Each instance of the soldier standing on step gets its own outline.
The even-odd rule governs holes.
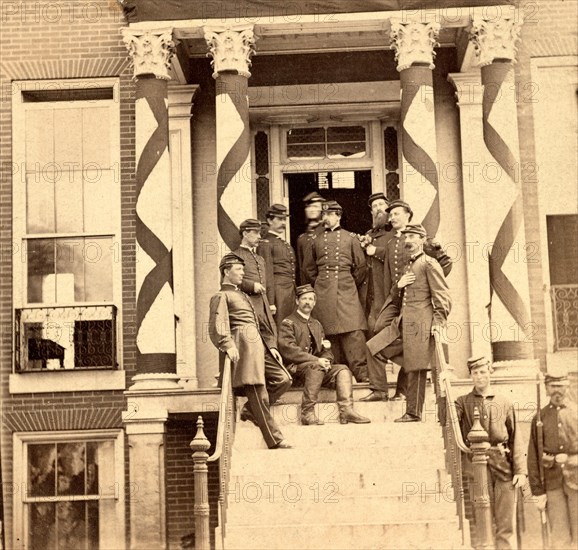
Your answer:
[[[488,451],[488,489],[495,526],[495,545],[498,550],[515,548],[516,488],[525,486],[527,475],[525,445],[518,429],[516,416],[512,404],[509,399],[495,392],[491,385],[491,375],[494,369],[486,357],[473,357],[468,360],[467,364],[474,386],[472,392],[457,398],[455,405],[463,437],[465,442],[474,422],[474,408],[478,409],[482,426],[488,434],[491,447]],[[473,482],[472,455],[465,455],[463,474],[469,482]]]
[[[232,363],[232,384],[236,395],[243,395],[247,396],[246,417],[259,427],[269,448],[290,448],[291,446],[284,442],[283,437],[270,412],[270,399],[265,385],[267,372],[272,373],[278,382],[276,389],[278,396],[291,386],[291,377],[283,366],[278,352],[272,345],[275,341],[274,334],[261,332],[257,315],[250,299],[240,288],[244,274],[244,260],[231,252],[222,258],[219,267],[222,279],[220,291],[213,296],[210,303],[209,333],[212,343],[220,350],[222,361],[227,354]]]
[[[407,412],[395,422],[415,422],[420,420],[424,404],[427,373],[434,350],[433,334],[440,331],[445,325],[451,308],[451,301],[447,284],[441,268],[438,262],[424,253],[423,247],[427,234],[422,225],[407,225],[403,231],[405,241],[404,246],[410,257],[396,286],[397,293],[391,292],[382,309],[376,323],[377,334],[366,343],[372,355],[381,354],[402,366],[407,375]],[[387,325],[382,319],[391,319]]]
[[[532,494],[536,499],[536,505],[541,512],[546,511],[551,531],[551,548],[576,548],[578,541],[577,529],[578,521],[578,446],[577,423],[578,414],[574,404],[566,401],[566,393],[569,385],[568,376],[564,373],[559,372],[545,375],[545,385],[550,401],[532,421],[530,439],[528,450],[528,464],[529,480]],[[537,425],[539,420],[543,426]]]
[[[304,267],[306,263],[306,258],[311,252],[311,244],[313,235],[320,233],[324,229],[321,223],[322,209],[322,205],[326,200],[316,192],[311,192],[304,197],[303,201],[305,205],[305,215],[307,224],[306,231],[297,237],[296,247],[296,251],[299,274],[299,278],[298,283],[302,285],[308,283],[307,276]]]
[[[346,365],[332,363],[334,358],[320,322],[310,315],[316,303],[316,292],[310,284],[298,286],[296,293],[297,309],[281,323],[279,331],[279,349],[290,371],[305,382],[301,410],[301,421],[303,425],[320,425],[324,423],[315,415],[315,406],[321,386],[336,388],[340,423],[370,423],[369,419],[357,414],[353,409],[352,375]]]

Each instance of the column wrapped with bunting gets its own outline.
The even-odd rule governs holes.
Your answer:
[[[414,212],[414,223],[421,222],[431,237],[437,236],[440,223],[439,184],[432,70],[434,65],[435,48],[440,27],[439,23],[431,22],[391,20],[391,39],[397,62],[397,69],[400,73],[401,95],[401,127],[403,168],[402,191],[403,199],[411,205]]]
[[[136,85],[135,115],[136,193],[136,283],[137,305],[136,349],[137,375],[134,379],[136,383],[142,378],[159,378],[159,372],[172,387],[176,376],[175,322],[173,296],[172,251],[172,212],[170,180],[170,163],[168,145],[168,105],[167,90],[170,62],[175,50],[171,29],[139,31],[123,29],[123,39],[133,62]]]
[[[249,122],[248,79],[251,75],[249,71],[251,57],[254,53],[255,38],[252,25],[229,25],[225,26],[205,26],[204,31],[205,39],[209,48],[216,84],[216,126],[217,200],[217,223],[220,237],[225,245],[233,251],[240,244],[239,225],[243,220],[254,217],[253,210],[252,174],[250,161],[251,147],[251,139]]]
[[[473,17],[470,39],[474,44],[481,71],[481,78],[483,89],[482,112],[483,135],[485,144],[493,160],[485,169],[486,205],[490,246],[488,250],[490,281],[490,320],[493,358],[494,362],[529,359],[533,357],[532,334],[524,220],[522,188],[522,171],[520,165],[515,76],[514,65],[521,24],[519,14],[486,20],[482,17]]]

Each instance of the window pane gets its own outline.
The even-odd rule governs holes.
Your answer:
[[[54,172],[40,171],[39,172],[29,173],[26,176],[26,195],[27,209],[26,213],[27,233],[53,233],[55,229],[54,194]]]
[[[54,146],[55,150],[54,159],[56,165],[60,171],[69,171],[72,169],[80,170],[83,164],[82,151],[82,108],[72,108],[70,109],[54,109]]]
[[[54,161],[54,133],[53,110],[49,109],[27,111],[26,116],[26,169],[30,171],[41,172],[49,167]]]
[[[287,131],[287,144],[304,143],[321,143],[325,142],[325,131],[322,127],[320,128],[295,128]]]
[[[297,144],[298,145],[288,145],[287,150],[287,156],[294,159],[299,158],[325,158],[325,144],[305,144],[301,145]]]
[[[87,108],[83,109],[83,121],[82,125],[83,131],[82,141],[83,145],[83,169],[93,169],[102,170],[111,168],[110,153],[110,107],[104,108]]]
[[[83,200],[82,173],[79,169],[73,171],[61,171],[58,175],[55,184],[56,226],[56,232],[62,233],[69,232],[83,232]]]
[[[96,232],[111,231],[116,225],[116,216],[111,214],[112,207],[117,203],[116,198],[119,196],[117,191],[119,186],[115,186],[115,172],[112,170],[84,170],[83,175],[84,181],[83,185],[84,189],[84,232]]]
[[[54,444],[32,444],[28,446],[28,496],[36,497],[41,496],[54,496],[56,493],[55,474],[56,448]]]
[[[64,502],[58,502],[56,507],[57,515],[57,544],[59,550],[80,550],[89,548],[88,523],[87,511],[88,503],[83,501],[68,501]],[[90,548],[95,548],[95,546],[90,546]]]
[[[365,142],[344,142],[340,143],[328,143],[328,158],[357,158],[365,156]]]
[[[36,239],[27,241],[28,275],[28,303],[43,302],[56,302],[55,260],[54,239]]]
[[[359,141],[365,142],[365,128],[362,126],[344,126],[342,127],[329,127],[327,130],[327,141],[330,142]]]
[[[112,290],[112,254],[113,248],[112,237],[95,237],[85,239],[83,250],[85,275],[84,286],[84,301],[109,301],[113,299]]]
[[[84,238],[76,239],[60,239],[56,240],[56,298],[58,303],[80,301],[85,301],[84,276],[84,262],[83,258]]]
[[[58,444],[57,449],[58,476],[57,491],[58,495],[85,495],[85,444],[81,442],[68,443]]]
[[[44,503],[35,503],[29,505],[29,540],[28,548],[31,550],[54,550],[57,548],[56,533],[56,503],[42,502]]]

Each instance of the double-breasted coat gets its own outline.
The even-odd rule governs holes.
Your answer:
[[[327,336],[368,329],[358,292],[358,288],[365,279],[367,269],[364,253],[357,236],[337,226],[334,230],[326,229],[321,233],[313,235],[311,243],[311,254],[306,259],[305,269],[307,278],[314,286],[318,300],[312,314],[321,322]]]
[[[275,305],[277,309],[275,316],[275,320],[278,327],[283,320],[292,313],[295,308],[295,292],[296,260],[294,251],[291,245],[270,230],[258,246],[257,253],[264,258],[267,274],[267,297],[271,305]]]
[[[441,268],[437,261],[422,252],[409,261],[404,271],[415,273],[415,282],[401,290],[401,304],[390,293],[378,317],[375,328],[376,335],[366,343],[370,351],[374,355],[391,345],[401,336],[403,353],[403,366],[406,371],[415,371],[427,369],[434,349],[434,343],[431,334],[432,323],[444,327],[452,306],[447,284]],[[393,320],[388,326],[387,324],[393,316]]]
[[[306,271],[306,265],[311,254],[311,244],[314,236],[323,232],[323,228],[322,224],[313,225],[310,223],[306,231],[298,236],[296,244],[296,252],[298,268],[299,280],[300,285],[313,283],[309,280]]]
[[[255,311],[249,298],[246,294],[235,286],[230,284],[222,284],[220,290],[210,300],[209,333],[212,342],[221,352],[226,353],[231,347],[236,347],[239,352],[239,359],[236,363],[232,363],[232,383],[234,388],[241,388],[246,385],[265,385],[265,351],[275,339],[272,334],[260,330]]]

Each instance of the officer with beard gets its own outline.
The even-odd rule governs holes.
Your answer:
[[[387,245],[393,234],[387,210],[389,202],[384,193],[379,192],[371,195],[368,202],[372,217],[372,228],[364,235],[359,238],[366,257],[368,272],[366,280],[360,290],[360,297],[365,309],[368,325],[368,338],[373,337],[375,324],[378,315],[382,308],[389,293],[390,288],[385,286],[384,273]],[[360,401],[388,401],[388,387],[386,370],[387,360],[380,357],[370,357],[368,359],[368,373],[371,393]]]

